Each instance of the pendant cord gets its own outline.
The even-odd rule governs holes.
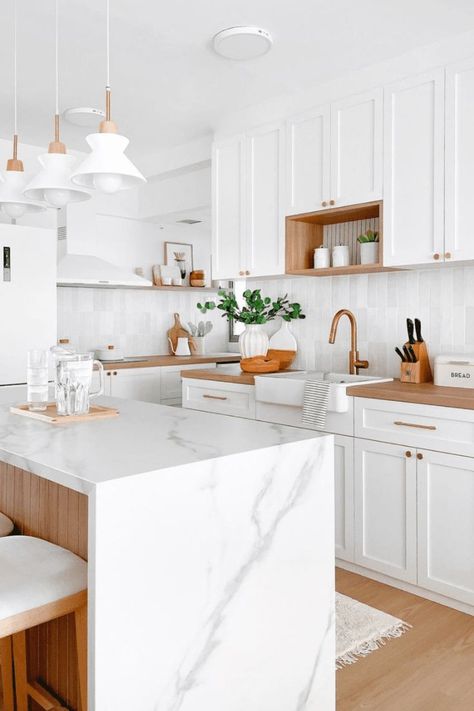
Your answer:
[[[13,71],[14,93],[14,135],[17,136],[18,132],[18,121],[17,98],[17,0],[14,0],[13,6],[14,14],[14,21],[13,44]]]
[[[106,85],[109,90],[110,88],[110,4],[109,0],[106,0]]]
[[[58,0],[55,0],[55,111],[56,115],[59,115],[59,21]]]

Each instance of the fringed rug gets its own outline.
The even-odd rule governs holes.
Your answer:
[[[357,662],[359,658],[367,655],[385,645],[387,640],[399,637],[412,627],[409,624],[395,617],[336,592],[336,668],[340,669],[347,665]]]

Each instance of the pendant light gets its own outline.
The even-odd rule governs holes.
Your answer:
[[[94,188],[105,193],[114,193],[118,191],[134,187],[141,183],[146,182],[145,178],[129,159],[125,156],[124,152],[129,142],[127,138],[117,133],[117,127],[111,119],[110,57],[110,13],[109,0],[106,0],[106,47],[107,65],[106,72],[107,76],[106,91],[106,111],[105,120],[100,123],[99,132],[89,135],[86,139],[92,151],[72,177],[73,183],[89,188]]]
[[[59,88],[59,23],[58,0],[55,0],[55,114],[54,121],[55,133],[54,140],[49,144],[48,153],[41,155],[38,159],[42,168],[29,184],[24,193],[26,197],[35,200],[45,201],[50,207],[61,208],[69,203],[87,200],[91,197],[87,191],[78,187],[71,182],[71,173],[76,161],[75,157],[67,154],[65,144],[60,141]]]
[[[25,175],[22,161],[18,159],[17,97],[17,15],[16,0],[14,0],[14,27],[13,48],[14,59],[13,63],[14,95],[14,122],[13,151],[12,158],[7,161],[7,166],[0,183],[0,206],[5,214],[12,219],[18,219],[24,215],[44,210],[43,206],[35,203],[25,197],[23,193],[27,179]]]

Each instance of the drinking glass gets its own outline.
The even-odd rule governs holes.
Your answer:
[[[46,350],[36,349],[28,350],[27,359],[27,398],[29,410],[34,411],[42,411],[46,410],[48,402],[48,360],[49,352]]]
[[[93,358],[93,353],[78,353],[60,357],[57,362],[56,369],[56,402],[58,415],[67,416],[88,414],[90,406],[90,399],[103,393],[104,377],[103,365]],[[93,370],[99,370],[99,388],[91,392],[91,387]]]

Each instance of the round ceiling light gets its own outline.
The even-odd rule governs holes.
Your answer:
[[[226,58],[234,60],[245,60],[254,59],[265,54],[271,49],[273,42],[272,36],[268,31],[261,28],[248,26],[240,26],[226,29],[221,31],[214,36],[213,41],[213,46],[216,53]]]
[[[83,127],[88,127],[95,126],[98,119],[102,119],[105,118],[105,113],[99,109],[91,107],[75,107],[64,110],[62,115],[64,120],[65,120],[72,124]]]

